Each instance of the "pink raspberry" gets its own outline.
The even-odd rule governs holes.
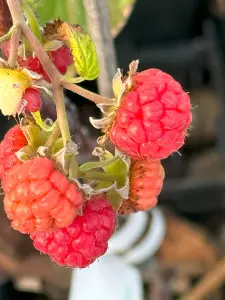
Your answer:
[[[103,255],[107,251],[108,245],[108,241],[114,232],[116,223],[116,214],[107,200],[104,196],[94,196],[89,200],[87,201],[83,211],[83,216],[77,216],[72,224],[68,227],[57,230],[53,232],[49,232],[35,233],[30,236],[34,242],[34,247],[38,250],[50,256],[52,260],[61,265],[66,265],[75,268],[84,268],[95,261],[99,257]]]
[[[27,140],[21,129],[19,125],[16,125],[10,129],[6,134],[3,140],[0,144],[0,179],[2,179],[5,173],[11,168],[16,165],[20,165],[22,164],[15,154],[18,151],[22,148],[27,145]]]
[[[162,159],[166,158],[171,154],[176,151],[184,144],[184,140],[187,134],[187,130],[190,125],[192,119],[191,112],[190,98],[182,89],[179,83],[169,75],[157,69],[150,69],[139,73],[133,78],[133,87],[131,91],[124,95],[118,108],[116,118],[109,132],[110,138],[113,144],[120,150],[132,158],[137,160],[146,158],[153,159]]]
[[[27,102],[25,108],[26,111],[31,112],[35,112],[40,110],[42,105],[42,103],[41,96],[39,91],[33,88],[27,88],[23,95],[23,99]]]
[[[12,227],[17,230],[23,233],[31,233],[35,231],[42,231],[53,230],[57,228],[62,228],[70,225],[73,221],[77,213],[82,207],[84,200],[83,194],[79,189],[76,183],[70,182],[62,173],[55,169],[53,161],[47,158],[38,157],[27,161],[20,166],[14,166],[4,175],[2,182],[2,188],[5,193],[4,202],[5,211],[9,219],[12,220]]]

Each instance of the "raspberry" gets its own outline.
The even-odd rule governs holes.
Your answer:
[[[75,183],[71,183],[65,176],[54,168],[53,161],[47,158],[38,157],[23,163],[23,166],[16,166],[10,169],[3,178],[2,185],[5,194],[4,203],[4,207],[8,217],[12,222],[12,227],[16,230],[18,230],[23,233],[30,233],[34,231],[42,231],[69,226],[73,221],[84,200],[82,192],[80,191]]]
[[[108,241],[111,237],[115,229],[116,221],[116,214],[107,200],[104,196],[93,196],[88,202],[87,200],[82,216],[77,216],[74,221],[69,227],[58,229],[54,232],[44,232],[31,234],[31,237],[34,241],[34,247],[38,250],[50,256],[52,260],[61,265],[66,265],[75,268],[83,268],[94,262],[99,257],[103,255],[107,251],[108,245]]]
[[[72,56],[71,56],[69,48],[65,46],[63,46],[58,49],[54,51],[49,51],[48,54],[52,61],[55,65],[59,72],[64,75],[66,73],[68,66],[72,64],[73,62]],[[46,81],[50,82],[50,80],[48,76],[37,57],[29,56],[26,60],[20,59],[19,62],[20,67],[23,67],[28,69],[39,74],[43,75],[43,77]]]
[[[21,57],[18,62],[20,67],[25,68],[38,74],[42,75],[45,80],[49,82],[50,81],[48,76],[41,64],[38,58],[36,57],[30,56],[25,60],[24,61]]]
[[[132,90],[123,96],[120,107],[118,109],[114,123],[109,133],[112,143],[120,150],[132,158],[137,160],[146,158],[153,159],[162,159],[166,158],[172,153],[178,150],[184,143],[185,136],[187,135],[187,130],[192,120],[191,113],[190,98],[182,89],[179,83],[169,75],[157,69],[151,69],[138,73],[134,78]]]
[[[40,92],[38,90],[31,88],[27,88],[23,95],[23,99],[26,101],[26,105],[25,107],[26,111],[31,112],[35,112],[40,110],[42,105],[42,102]]]
[[[119,214],[127,214],[139,211],[143,211],[148,210],[154,207],[157,203],[157,197],[160,193],[163,185],[164,174],[164,170],[159,160],[152,161],[144,160],[139,161],[132,161],[131,165],[130,174],[130,184],[129,199],[124,199],[122,205],[119,210]]]
[[[12,127],[6,134],[3,140],[0,144],[0,179],[2,179],[6,171],[7,171],[11,168],[16,165],[20,165],[22,164],[18,159],[15,153],[23,147],[27,145],[27,140],[21,129],[19,125],[15,125],[17,126]]]

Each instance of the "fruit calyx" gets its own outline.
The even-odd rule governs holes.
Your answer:
[[[129,71],[127,76],[123,76],[123,75],[120,69],[118,69],[116,74],[113,79],[113,86],[114,98],[111,100],[114,100],[112,104],[110,102],[109,104],[103,103],[97,104],[104,116],[100,119],[95,119],[91,117],[89,119],[92,125],[97,129],[102,129],[102,131],[106,134],[98,139],[98,144],[103,144],[107,139],[107,134],[110,130],[115,119],[116,115],[117,108],[121,105],[121,101],[122,97],[132,89],[133,85],[133,78],[136,74],[139,62],[139,60],[135,60],[137,61],[132,61],[129,66]]]

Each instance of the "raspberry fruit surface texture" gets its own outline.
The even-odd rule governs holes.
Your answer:
[[[99,257],[103,255],[107,251],[108,245],[108,241],[114,232],[116,223],[116,214],[107,200],[102,196],[94,196],[89,200],[87,201],[82,216],[77,216],[72,224],[68,227],[57,230],[53,232],[45,232],[35,233],[31,235],[36,249],[50,256],[52,260],[61,265],[66,265],[75,268],[83,268],[94,262]]]
[[[42,102],[40,92],[38,90],[31,88],[27,88],[23,95],[23,100],[25,100],[26,101],[25,106],[25,110],[29,112],[35,112],[40,110],[42,105]]]
[[[185,136],[187,135],[187,131],[192,119],[191,112],[190,98],[182,89],[179,83],[169,75],[157,69],[150,69],[139,73],[134,77],[132,90],[123,96],[112,127],[109,133],[112,143],[120,150],[129,156],[134,159],[142,159],[146,158],[155,159],[162,159],[166,158],[172,153],[178,150],[184,143]]]
[[[153,208],[157,203],[157,197],[160,193],[162,189],[164,177],[164,170],[159,160],[152,161],[150,160],[144,160],[140,161],[133,161],[131,165],[130,174],[130,184],[129,199],[123,200],[122,205],[119,210],[119,214],[126,214],[133,213],[139,211],[145,211]]]
[[[0,179],[2,179],[5,173],[11,168],[16,165],[20,165],[22,164],[15,154],[18,151],[23,147],[27,145],[27,140],[21,129],[19,125],[15,125],[17,126],[12,127],[6,134],[3,140],[0,144]]]
[[[52,229],[65,227],[71,224],[82,205],[84,200],[82,192],[80,191],[75,183],[71,183],[65,176],[54,168],[53,161],[47,158],[42,158],[38,157],[26,162],[21,166],[16,166],[10,169],[3,178],[2,185],[5,194],[4,203],[4,207],[8,217],[12,222],[12,227],[17,230],[23,233],[30,233],[34,231],[44,231]]]

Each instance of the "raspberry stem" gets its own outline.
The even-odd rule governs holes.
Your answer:
[[[19,27],[15,27],[15,28],[10,41],[10,51],[8,60],[8,64],[12,67],[16,64],[18,53],[19,45],[21,34],[21,29]]]
[[[58,138],[59,138],[61,131],[60,133],[60,129],[57,123],[57,121],[53,124],[55,124],[55,126],[53,130],[46,143],[45,142],[45,147],[49,148],[48,149],[48,152],[50,152]]]
[[[15,31],[15,27],[13,25],[8,32],[4,35],[0,37],[0,43],[4,42],[5,41],[9,40]]]
[[[21,6],[25,14],[29,24],[32,30],[32,31],[37,38],[41,41],[42,40],[42,36],[38,22],[36,17],[33,11],[29,5],[26,0],[20,0],[21,4]]]
[[[42,119],[40,113],[40,111],[38,111],[33,113],[32,114],[32,115],[34,119],[38,126],[44,130],[44,131],[49,132],[53,131],[56,125],[56,123],[52,123],[54,124],[51,126],[46,125],[44,121]]]
[[[115,104],[113,99],[110,99],[97,94],[87,90],[75,84],[73,84],[66,82],[62,82],[62,84],[64,88],[73,92],[93,102],[97,104]]]

